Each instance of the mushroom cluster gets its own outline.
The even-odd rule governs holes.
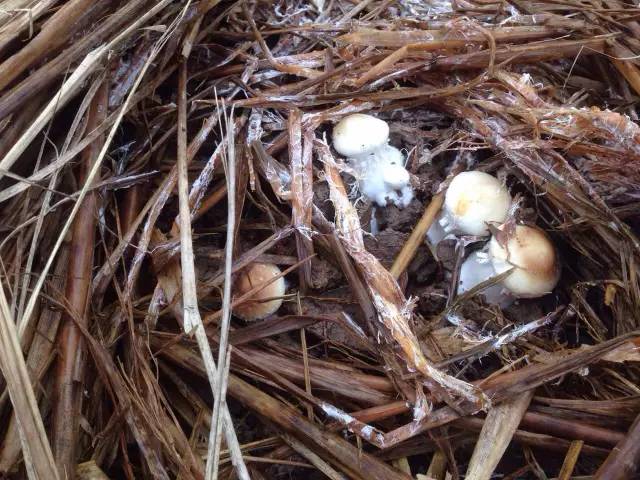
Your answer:
[[[544,231],[536,227],[520,225],[507,229],[505,225],[512,202],[511,196],[505,186],[496,178],[484,172],[470,171],[455,175],[446,193],[443,208],[438,218],[428,233],[428,240],[434,245],[447,235],[469,235],[483,237],[490,235],[490,225],[496,226],[496,232],[482,250],[471,253],[461,266],[457,291],[461,294],[496,276],[510,271],[502,281],[483,290],[482,294],[488,303],[506,306],[516,298],[529,298],[538,297],[550,292],[560,279],[560,267],[554,245]]]
[[[360,192],[379,206],[384,206],[391,203],[401,208],[407,206],[413,198],[413,192],[410,182],[410,175],[404,166],[404,158],[402,152],[389,144],[389,127],[386,122],[370,115],[362,114],[353,114],[345,117],[335,125],[332,136],[334,149],[340,154],[346,157],[356,176]]]

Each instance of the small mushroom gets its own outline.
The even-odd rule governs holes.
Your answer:
[[[359,189],[363,195],[370,199],[380,206],[385,206],[390,202],[399,207],[406,207],[413,198],[413,191],[410,184],[410,174],[404,167],[404,158],[400,150],[388,144],[389,130],[387,123],[370,115],[360,114],[354,114],[343,118],[333,129],[333,145],[337,152],[347,157],[350,165],[353,169],[358,181]]]
[[[234,308],[233,312],[236,316],[249,321],[262,319],[273,314],[279,309],[283,302],[283,296],[286,290],[285,280],[281,275],[280,269],[275,264],[259,263],[253,263],[239,274],[234,283],[233,289],[235,298],[242,296],[254,288],[263,285],[279,275],[281,276],[253,296],[253,297]]]
[[[389,127],[386,122],[370,115],[362,114],[353,114],[345,117],[339,122],[335,126],[333,130],[333,145],[337,152],[348,158],[357,157],[375,152],[379,148],[387,144],[389,136]]]
[[[511,197],[507,189],[495,176],[479,171],[467,171],[456,175],[451,182],[445,195],[444,208],[444,216],[441,220],[445,229],[457,233],[466,235],[483,236],[489,235],[488,223],[502,224],[506,220],[511,204]]]
[[[490,279],[510,270],[512,271],[499,283],[486,288],[480,293],[488,303],[507,307],[517,298],[533,298],[542,296],[552,291],[560,277],[560,266],[554,246],[545,232],[538,228],[524,225],[516,225],[512,234],[505,234],[506,238],[500,240],[494,235],[483,250],[471,253],[463,263],[461,267],[457,289],[459,295]],[[503,225],[498,230],[504,230]]]
[[[488,250],[495,273],[499,274],[513,267],[513,271],[501,282],[514,296],[522,298],[532,298],[541,296],[551,292],[559,280],[561,271],[555,247],[546,233],[539,228],[525,225],[517,225],[514,231],[502,245],[494,235],[490,241]]]

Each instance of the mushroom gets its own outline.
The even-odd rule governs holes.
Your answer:
[[[333,129],[333,145],[337,152],[347,157],[358,181],[359,189],[364,195],[380,206],[385,206],[390,202],[399,207],[406,207],[413,198],[413,191],[410,184],[410,174],[404,167],[404,158],[400,150],[388,144],[389,130],[387,123],[370,115],[362,114],[353,114],[343,118]]]
[[[560,279],[560,266],[555,248],[547,234],[539,228],[525,225],[517,225],[513,233],[507,235],[506,241],[502,242],[494,235],[489,243],[488,251],[495,273],[499,274],[511,268],[514,270],[501,282],[514,296],[522,298],[532,298],[541,296],[552,291]]]
[[[488,224],[493,223],[501,224],[506,220],[511,204],[512,199],[506,187],[495,177],[484,172],[476,171],[461,172],[453,178],[446,192],[443,209],[439,217],[427,233],[430,243],[436,244],[449,234],[456,234],[480,236],[489,236]]]
[[[275,277],[279,277],[277,279],[259,291],[249,299],[233,309],[234,314],[242,319],[250,321],[262,319],[273,314],[279,309],[283,302],[282,298],[286,290],[285,280],[281,275],[280,269],[275,264],[259,263],[253,263],[239,274],[234,283],[234,297],[240,297],[256,287],[267,283]]]
[[[389,127],[386,122],[370,115],[364,114],[353,114],[345,117],[336,124],[333,130],[333,145],[337,152],[346,157],[351,158],[372,153],[381,147],[387,144],[389,136]]]
[[[537,227],[516,225],[512,233],[503,232],[506,239],[499,239],[495,234],[483,251],[477,251],[470,254],[461,267],[457,292],[461,294],[473,288],[484,281],[508,271],[513,270],[499,283],[486,288],[481,293],[487,302],[506,307],[516,298],[533,298],[542,296],[552,291],[560,277],[560,266],[554,246],[546,233]],[[498,229],[504,232],[504,224]]]

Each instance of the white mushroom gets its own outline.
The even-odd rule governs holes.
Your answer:
[[[506,220],[511,203],[511,197],[507,189],[496,177],[480,171],[468,171],[456,175],[451,182],[446,192],[443,211],[444,215],[440,221],[446,230],[466,235],[484,236],[489,234],[488,223],[494,223],[501,224]]]
[[[349,158],[368,154],[387,144],[389,133],[389,127],[386,122],[370,115],[362,114],[353,114],[345,117],[339,122],[335,126],[333,130],[333,145],[337,152]]]
[[[385,206],[390,202],[400,207],[408,206],[413,197],[413,191],[410,184],[410,174],[404,167],[404,158],[400,150],[388,144],[389,129],[387,123],[370,115],[360,114],[354,114],[343,118],[333,129],[333,145],[337,152],[347,157],[358,181],[359,189],[365,196],[380,206]]]
[[[246,320],[256,320],[264,318],[276,312],[282,304],[286,288],[284,277],[281,276],[247,300],[233,309],[233,313],[237,316]],[[242,296],[254,288],[265,284],[282,273],[275,264],[253,263],[239,274],[235,281],[233,290],[235,298]]]
[[[495,272],[499,274],[513,267],[512,271],[501,283],[516,297],[529,298],[542,296],[552,291],[560,277],[560,266],[554,245],[544,231],[538,228],[524,225],[517,225],[514,232],[506,240],[503,246],[494,235],[489,243],[489,253]]]

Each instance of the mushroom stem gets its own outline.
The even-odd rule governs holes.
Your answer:
[[[468,256],[461,266],[457,290],[457,294],[460,295],[489,280],[497,275],[490,259],[486,251],[475,251]],[[504,308],[512,303],[512,298],[501,283],[497,283],[483,289],[481,293],[487,303],[499,305]]]
[[[352,164],[357,176],[360,191],[368,198],[373,201],[379,206],[383,207],[390,203],[402,208],[407,206],[413,198],[413,191],[410,185],[410,174],[404,167],[404,159],[402,153],[395,147],[385,144],[365,155],[349,158],[350,163]]]

